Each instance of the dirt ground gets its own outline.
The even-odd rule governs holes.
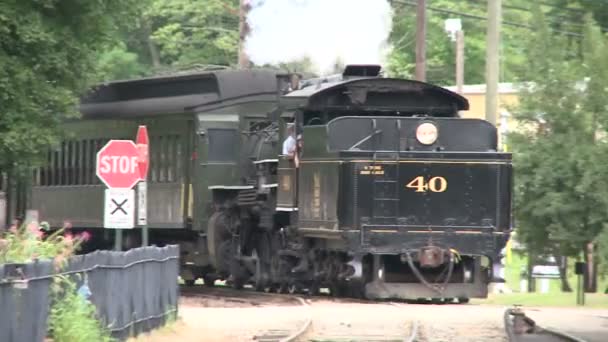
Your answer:
[[[130,341],[170,342],[189,341],[255,341],[255,337],[269,330],[293,330],[312,316],[311,328],[302,340],[319,339],[325,340],[347,336],[385,337],[394,336],[405,336],[414,321],[418,322],[421,336],[423,341],[480,341],[506,341],[503,325],[503,314],[506,307],[483,305],[450,305],[371,303],[352,302],[317,298],[310,301],[310,307],[305,307],[279,299],[262,304],[244,299],[222,299],[210,298],[181,298],[179,312],[180,319],[169,327]],[[608,341],[608,310],[544,308],[524,308],[526,313],[541,325],[560,329],[570,333],[574,333],[591,341]]]

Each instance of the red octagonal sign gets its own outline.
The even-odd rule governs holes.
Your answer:
[[[139,152],[134,142],[129,140],[110,140],[97,154],[97,162],[96,175],[110,188],[123,188],[130,189],[141,179],[138,166]]]

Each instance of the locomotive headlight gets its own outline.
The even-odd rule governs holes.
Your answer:
[[[431,145],[436,141],[438,136],[438,132],[437,128],[434,124],[429,122],[426,122],[419,125],[416,130],[416,137],[418,141],[422,144],[427,145]]]

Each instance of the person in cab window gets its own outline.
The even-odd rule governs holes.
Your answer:
[[[294,136],[295,134],[295,128],[293,123],[289,123],[287,126],[287,138],[284,140],[283,145],[282,154],[289,156],[291,160],[292,159],[294,155],[296,148],[296,140]]]

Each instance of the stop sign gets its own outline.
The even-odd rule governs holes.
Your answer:
[[[97,162],[96,175],[110,188],[123,188],[130,189],[141,179],[138,166],[139,152],[133,141],[127,140],[110,140],[97,154]]]
[[[143,125],[140,125],[137,132],[136,141],[136,145],[138,149],[139,153],[139,159],[138,164],[140,175],[141,180],[146,180],[149,166],[149,140],[148,136],[147,127]]]

